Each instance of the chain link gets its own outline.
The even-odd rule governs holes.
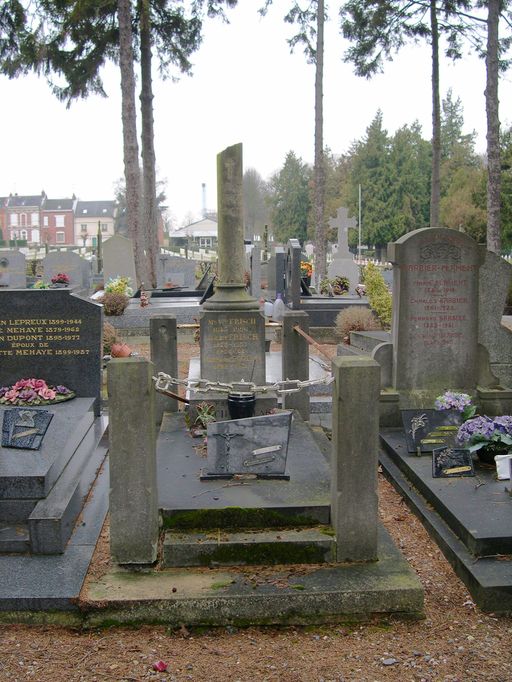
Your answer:
[[[162,392],[168,391],[173,386],[178,385],[185,386],[187,390],[194,392],[248,393],[249,394],[275,392],[282,394],[296,393],[307,387],[317,385],[330,385],[334,380],[333,374],[328,374],[321,378],[302,381],[297,379],[293,380],[288,379],[276,382],[270,385],[259,386],[251,382],[244,381],[229,383],[215,382],[203,379],[191,380],[180,380],[160,371],[158,375],[153,377],[155,384],[155,390]]]

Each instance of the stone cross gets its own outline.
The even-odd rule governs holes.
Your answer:
[[[357,228],[357,222],[355,218],[348,218],[348,209],[344,207],[338,208],[336,218],[329,219],[329,226],[332,228],[337,228],[337,234],[338,248],[334,258],[350,258],[351,256],[348,246],[348,228]]]

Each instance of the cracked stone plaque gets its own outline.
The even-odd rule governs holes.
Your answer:
[[[44,436],[53,417],[53,413],[46,410],[40,410],[24,408],[16,408],[4,410],[2,430],[2,447],[37,450],[40,449]]]
[[[264,478],[288,478],[285,472],[289,438],[292,416],[292,411],[284,411],[276,414],[212,423],[207,425],[207,473],[203,478],[221,477],[226,478],[241,474],[252,475]]]
[[[431,453],[434,449],[447,445],[454,445],[455,439],[458,429],[462,422],[461,414],[455,410],[445,410],[423,409],[411,410],[407,409],[401,411],[403,424],[409,453],[423,453]]]

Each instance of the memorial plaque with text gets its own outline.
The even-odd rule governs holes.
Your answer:
[[[76,297],[67,289],[52,290],[0,290],[0,386],[8,386],[23,378],[40,378],[52,385],[63,385],[75,392],[78,397],[96,397],[98,410],[101,384],[102,332],[102,306]]]
[[[265,383],[265,335],[264,318],[259,311],[237,311],[229,312],[205,311],[200,319],[201,373],[201,378],[228,383],[240,381],[251,381],[260,385]]]
[[[475,474],[472,456],[468,449],[458,448],[445,447],[433,449],[432,460],[432,474],[434,478],[448,478],[474,476]]]
[[[393,384],[396,389],[414,390],[471,388],[476,386],[478,323],[478,277],[483,255],[476,242],[466,234],[454,230],[441,228],[425,228],[408,234],[389,246],[389,254],[394,266],[393,317]]]
[[[462,420],[460,412],[453,410],[418,409],[414,410],[405,409],[401,411],[404,430],[409,453],[428,453],[444,445],[453,445]]]

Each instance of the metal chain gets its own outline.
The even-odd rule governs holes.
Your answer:
[[[281,394],[296,393],[306,387],[323,384],[330,385],[334,380],[333,374],[328,374],[318,379],[313,379],[304,381],[288,379],[276,382],[270,385],[259,386],[251,382],[240,381],[231,383],[213,382],[205,379],[189,380],[180,380],[160,371],[158,375],[153,377],[155,384],[155,390],[162,392],[169,390],[172,385],[181,385],[186,387],[188,391],[197,392],[207,392],[211,391],[224,393],[260,393],[277,392]]]

